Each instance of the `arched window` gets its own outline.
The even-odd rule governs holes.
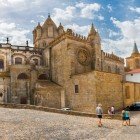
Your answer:
[[[22,64],[22,58],[18,57],[16,57],[15,60],[15,64]]]
[[[0,59],[0,69],[4,69],[4,63],[3,59]]]
[[[17,78],[17,79],[21,80],[20,79],[24,80],[29,79],[28,75],[24,73],[20,73]]]
[[[108,72],[111,72],[111,68],[112,67],[108,66]]]
[[[38,80],[49,80],[49,75],[47,74],[41,74],[40,76],[39,74]]]

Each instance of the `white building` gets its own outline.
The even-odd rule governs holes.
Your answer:
[[[138,83],[140,83],[140,69],[135,69],[133,70],[132,70],[126,73],[126,81]]]

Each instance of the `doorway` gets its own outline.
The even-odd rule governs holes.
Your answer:
[[[27,97],[21,97],[20,100],[20,104],[27,104]]]

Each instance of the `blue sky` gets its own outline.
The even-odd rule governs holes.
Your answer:
[[[140,38],[139,40],[140,32],[140,0],[0,0],[0,42],[5,42],[7,36],[10,37],[10,43],[18,45],[25,45],[26,40],[30,40],[30,45],[32,45],[32,31],[37,24],[39,22],[43,23],[47,17],[49,12],[52,18],[58,26],[59,22],[61,22],[65,28],[72,28],[76,32],[82,34],[86,36],[88,34],[91,23],[93,23],[96,28],[100,34],[102,42],[102,49],[107,52],[114,53],[122,57],[126,57],[130,55],[133,49],[134,39],[137,43],[138,47],[140,46]]]

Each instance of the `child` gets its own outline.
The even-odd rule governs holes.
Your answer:
[[[122,113],[122,121],[123,119],[122,125],[126,126],[126,112],[123,108]]]
[[[126,124],[129,125],[130,125],[130,111],[129,113],[128,109],[126,109],[125,114]]]

